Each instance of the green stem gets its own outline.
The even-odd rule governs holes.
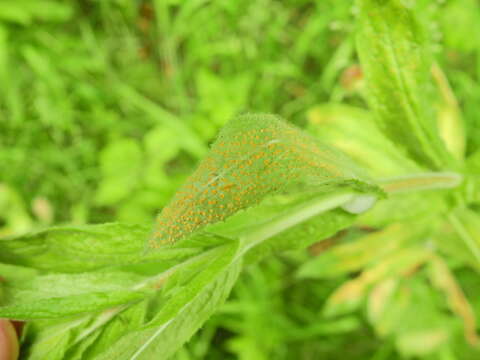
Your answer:
[[[445,189],[454,188],[461,184],[463,178],[460,174],[453,172],[432,172],[428,173],[412,174],[396,177],[381,179],[378,181],[380,186],[388,193],[396,193],[425,190],[438,189]]]
[[[356,194],[351,192],[346,193],[339,193],[314,199],[306,204],[301,205],[284,215],[276,218],[272,221],[255,228],[241,238],[242,245],[239,254],[236,256],[242,256],[250,249],[263,241],[276,235],[283,231],[319,214],[343,205],[351,201],[355,198]]]

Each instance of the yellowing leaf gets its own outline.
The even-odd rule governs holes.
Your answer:
[[[350,310],[359,305],[363,298],[367,295],[367,291],[375,284],[388,278],[393,277],[397,277],[406,275],[419,266],[423,264],[431,258],[431,252],[418,247],[410,247],[398,251],[385,257],[374,266],[363,271],[358,277],[343,284],[329,297],[326,307],[327,314],[336,314],[344,309]]]
[[[442,70],[437,64],[432,67],[432,74],[441,95],[441,101],[439,105],[438,116],[438,123],[440,135],[442,138],[448,150],[459,160],[463,160],[465,154],[466,142],[464,124],[459,105],[446,76]]]
[[[399,249],[405,242],[415,234],[416,227],[412,233],[412,227],[408,227],[397,223],[378,231],[371,233],[353,241],[345,244],[339,245],[319,255],[303,265],[299,271],[299,277],[333,277],[350,272],[361,270],[362,268],[383,258],[387,255]]]
[[[452,312],[453,312],[463,319],[465,338],[473,345],[480,345],[480,339],[476,331],[476,327],[477,327],[475,315],[470,304],[464,294],[458,283],[445,262],[439,257],[434,257],[429,268],[429,274],[433,284],[443,292],[447,298],[447,302]]]
[[[373,289],[369,295],[367,311],[370,322],[375,323],[386,309],[389,300],[398,285],[398,281],[394,278],[390,278],[377,284]]]

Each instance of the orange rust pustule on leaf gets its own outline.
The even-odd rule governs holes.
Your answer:
[[[338,155],[328,148],[321,147],[315,139],[283,120],[273,115],[242,115],[230,121],[222,130],[207,156],[158,217],[153,235],[149,242],[149,248],[157,248],[163,245],[172,244],[208,224],[222,221],[240,210],[257,204],[266,196],[278,193],[288,186],[302,183],[317,184],[335,179],[354,178],[355,174],[343,172],[337,164]]]

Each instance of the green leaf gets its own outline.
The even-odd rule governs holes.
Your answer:
[[[357,213],[367,210],[376,199],[384,196],[382,190],[370,183],[360,168],[346,156],[321,144],[313,138],[274,116],[247,116],[236,118],[226,126],[213,146],[210,153],[160,216],[156,231],[149,245],[157,250],[142,254],[138,246],[147,239],[144,227],[109,224],[94,227],[53,229],[30,237],[6,240],[0,244],[7,250],[2,257],[8,261],[32,265],[43,270],[82,271],[89,269],[89,273],[70,275],[38,275],[34,277],[30,299],[26,304],[13,301],[11,307],[3,308],[11,314],[15,311],[32,316],[44,316],[49,306],[54,306],[58,313],[72,314],[109,309],[97,315],[86,315],[56,335],[54,341],[46,341],[36,351],[34,346],[26,350],[37,354],[49,353],[47,347],[62,344],[57,356],[87,359],[148,359],[160,352],[166,357],[184,343],[226,298],[236,278],[245,255],[258,258],[274,251],[301,248],[352,223]],[[75,277],[91,279],[85,290],[78,286],[78,292],[59,282],[59,288],[66,292],[59,295],[52,291],[43,299],[40,290],[44,277],[69,277],[76,284]],[[113,274],[119,269],[132,272],[142,279],[124,282],[119,289],[111,289],[103,283],[96,284],[92,279]],[[54,323],[40,323],[26,338],[44,338]],[[129,323],[121,319],[123,314],[137,313]],[[21,288],[11,288],[17,298],[22,295]],[[54,263],[64,253],[65,263]],[[73,304],[73,295],[84,299]]]
[[[263,258],[280,253],[285,251],[292,250],[302,249],[312,244],[332,236],[339,231],[348,227],[355,221],[355,215],[351,214],[340,209],[334,209],[316,215],[307,220],[264,241],[256,246],[256,247],[246,254],[246,262],[254,262]]]
[[[62,22],[68,20],[72,13],[72,9],[69,5],[47,0],[20,0],[13,3],[7,2],[2,2],[0,5],[0,20],[7,21],[23,25],[30,25],[34,19],[38,19],[46,21],[57,21]]]
[[[16,265],[4,264],[0,263],[0,279],[1,277],[0,285],[5,286],[5,279],[7,278],[13,281],[20,281],[20,282],[33,277],[39,275],[39,271],[29,268]]]
[[[467,54],[478,50],[478,46],[480,39],[480,35],[471,29],[475,29],[480,21],[480,7],[477,1],[473,0],[463,0],[445,3],[443,11],[439,12],[440,19],[439,19],[442,29],[442,33],[445,38],[444,43],[449,50],[460,51]]]
[[[33,222],[29,214],[26,206],[19,193],[12,188],[4,184],[0,184],[0,211],[2,214],[2,218],[5,223],[2,227],[0,235],[5,235],[11,233],[15,233],[25,231],[32,227]]]
[[[449,337],[448,330],[444,327],[434,327],[429,329],[414,331],[404,331],[406,332],[397,338],[396,345],[399,350],[405,357],[414,356],[425,356],[434,353],[447,343]]]
[[[180,290],[175,297],[168,301],[151,322],[135,330],[123,335],[120,339],[94,358],[100,360],[105,359],[150,359],[161,354],[165,359],[173,354],[208,318],[224,301],[228,295],[238,275],[240,268],[240,263],[236,261],[232,262],[227,254],[223,254],[223,258],[219,258],[213,262],[192,281],[191,285]]]
[[[469,203],[473,203],[480,204],[480,149],[470,156],[468,157],[467,162],[467,167],[466,171],[467,173],[465,189],[465,198]]]
[[[2,2],[0,5],[0,19],[3,21],[7,21],[16,23],[24,25],[28,25],[31,21],[31,15],[27,9],[20,5],[20,6],[16,3],[12,3]]]
[[[432,68],[432,76],[436,83],[440,96],[440,100],[438,106],[438,122],[439,132],[448,150],[457,160],[462,161],[464,160],[466,145],[465,125],[457,99],[451,88],[446,76],[440,67],[436,63]]]
[[[199,69],[196,76],[196,86],[199,99],[199,110],[209,118],[209,121],[218,126],[223,126],[227,120],[231,118],[240,110],[244,107],[251,86],[252,80],[251,74],[244,74],[240,73],[232,77],[226,78],[217,75],[210,70],[203,69]],[[204,122],[202,122],[202,127],[205,127]]]
[[[447,219],[458,236],[457,241],[461,241],[468,250],[470,254],[475,260],[475,265],[480,267],[480,215],[477,213],[467,208],[457,208],[455,211],[448,214]]]
[[[178,142],[176,141],[174,132],[171,129],[160,126],[158,126],[146,134],[144,138],[144,143],[147,153],[153,160],[158,161],[163,163],[172,159],[177,155],[180,149]]]
[[[471,305],[467,299],[456,279],[445,262],[439,257],[434,257],[429,267],[429,276],[434,286],[444,293],[450,310],[462,319],[464,326],[464,333],[465,337],[473,347],[480,344],[480,339],[476,331],[477,325],[476,319]]]
[[[277,203],[270,209],[271,213],[265,212],[259,212],[263,205],[263,210],[267,209],[266,204],[262,204],[260,206],[248,209],[246,212],[233,216],[222,224],[226,226],[222,231],[220,223],[206,228],[206,230],[211,231],[215,230],[220,237],[225,243],[226,235],[230,235],[233,239],[236,230],[229,234],[227,232],[229,223],[233,226],[241,223],[242,214],[249,214],[251,217],[243,217],[244,221],[246,219],[254,220],[253,214],[263,214],[264,220],[254,226],[252,230],[246,231],[245,229],[239,232],[242,246],[236,253],[232,247],[235,243],[231,238],[229,241],[230,255],[225,254],[225,251],[218,253],[221,249],[216,250],[218,259],[222,259],[222,264],[227,260],[231,263],[237,263],[239,258],[248,250],[260,244],[266,239],[271,240],[275,240],[275,235],[286,231],[290,231],[290,227],[300,223],[304,220],[305,209],[311,209],[312,207],[320,211],[326,207],[327,209],[343,204],[346,196],[350,199],[356,195],[348,193],[337,193],[339,194],[324,195],[314,202],[309,196],[310,202],[305,201],[305,197],[312,194],[307,193],[300,197],[293,197],[298,206],[292,206],[293,211],[287,207],[282,211],[278,212],[281,204]],[[153,284],[161,283],[161,288],[164,293],[163,297],[159,292],[160,299],[153,303],[163,305],[153,305],[165,316],[171,317],[172,322],[181,321],[185,321],[198,327],[200,323],[205,320],[208,314],[204,315],[201,311],[194,311],[194,314],[198,312],[201,316],[197,323],[190,320],[185,320],[174,316],[176,310],[173,310],[167,306],[178,306],[178,302],[182,302],[182,296],[188,297],[192,296],[191,292],[196,288],[198,282],[203,286],[207,286],[207,275],[202,275],[202,281],[195,275],[200,268],[202,273],[216,268],[207,262],[203,261],[199,264],[196,260],[201,255],[197,255],[188,260],[173,267],[172,269],[179,268],[181,270],[185,263],[194,262],[186,270],[174,271],[168,278],[166,283],[160,280],[166,276],[162,274],[155,277],[153,282],[149,280],[145,281]],[[118,341],[118,345],[112,348],[112,343],[116,342],[110,337],[115,335],[105,335],[107,340],[100,340],[105,338],[103,334],[109,334],[109,327],[110,322],[91,330],[85,331],[87,336],[75,342],[78,345],[73,345],[69,343],[68,347],[72,352],[85,342],[92,342],[92,346],[87,346],[85,350],[87,355],[91,350],[95,355],[95,360],[98,356],[97,351],[102,354],[106,347],[117,349],[121,353],[126,353],[133,352],[141,348],[146,336],[150,336],[159,330],[158,326],[147,330],[132,330],[132,333],[124,341],[122,336]],[[347,223],[351,222],[353,216],[339,209],[333,211],[324,223],[328,229],[332,232],[345,225],[345,221],[338,221],[337,218],[344,218],[348,219]],[[297,229],[291,236],[288,246],[301,246],[302,240],[295,237],[295,235],[300,233]],[[193,236],[191,240],[184,240],[177,243],[176,246],[185,246],[200,239],[200,233]],[[307,231],[306,238],[313,242],[316,238],[312,236],[312,231]],[[115,315],[111,321],[116,329],[119,325],[117,321],[118,315]],[[123,330],[115,331],[117,337],[129,332],[122,327]],[[182,326],[183,331],[191,331],[189,326]],[[175,341],[183,338],[176,335],[174,337]],[[159,341],[173,341],[168,339],[159,338]],[[66,332],[65,336],[71,336],[71,332]],[[273,242],[268,246],[275,247],[275,243]],[[202,309],[210,309],[202,305]],[[87,359],[90,358],[86,355],[82,355]],[[92,339],[90,337],[95,337],[98,341]],[[111,357],[110,349],[107,353]],[[317,216],[317,220],[323,216]],[[134,308],[141,305],[133,305]],[[171,336],[167,332],[165,336]],[[218,283],[224,284],[223,280]],[[121,325],[124,322],[119,320]],[[272,207],[272,202],[268,204]],[[283,239],[279,236],[278,240]],[[98,323],[102,324],[101,319]],[[256,217],[258,223],[259,218]],[[106,354],[104,358],[108,358]]]
[[[238,239],[241,243],[241,253],[246,253],[246,262],[253,262],[273,253],[297,249],[302,249],[311,244],[332,235],[336,232],[352,224],[356,216],[340,209],[334,209],[351,199],[355,198],[355,194],[347,192],[340,192],[329,194],[308,192],[291,195],[275,196],[265,200],[259,205],[240,212],[230,217],[223,223],[214,224],[206,227],[204,231],[214,233],[226,239]]]
[[[145,181],[149,186],[153,186],[162,189],[171,186],[171,181],[165,172],[165,164],[177,156],[180,150],[180,146],[175,136],[175,133],[170,129],[162,126],[158,126],[146,134],[144,138],[144,145],[146,150],[147,160],[144,177]]]
[[[430,191],[398,193],[390,194],[387,199],[377,202],[371,210],[358,217],[357,223],[364,226],[368,226],[376,228],[386,226],[393,222],[401,221],[402,222],[423,222],[428,221],[435,222],[438,216],[448,210],[448,204],[442,195],[446,195],[448,190],[430,190]]]
[[[0,306],[0,317],[22,320],[57,318],[87,312],[94,312],[144,298],[148,294],[144,291],[135,290],[134,285],[143,280],[142,276],[121,272],[100,272],[98,273],[45,275],[21,280],[6,277],[6,284],[4,288],[6,295]]]
[[[57,319],[53,320],[31,321],[27,323],[23,332],[23,344],[21,348],[21,356],[26,359],[33,360],[49,359],[54,360],[60,360],[65,359],[65,354],[71,341],[74,337],[76,332],[82,331],[89,323],[89,317],[83,317],[79,318],[67,318],[63,320]]]
[[[132,264],[157,260],[171,260],[184,258],[202,251],[198,248],[169,249],[146,256],[142,255],[144,244],[150,233],[149,228],[141,225],[130,225],[118,223],[109,223],[111,224],[55,227],[43,231],[14,238],[0,239],[0,262],[21,265],[47,271],[60,272],[82,272],[110,266]]]
[[[397,349],[404,357],[421,356],[425,356],[431,354],[435,354],[448,340],[451,330],[449,319],[445,314],[443,310],[435,300],[434,292],[427,282],[420,276],[416,276],[411,278],[402,279],[394,291],[388,298],[385,310],[376,318],[372,324],[379,335],[384,338],[392,337],[395,343]]]
[[[308,132],[330,145],[343,151],[358,163],[368,169],[371,176],[376,177],[392,176],[420,171],[420,167],[411,160],[378,129],[371,114],[365,110],[351,106],[339,104],[324,104],[310,109],[308,113]]]
[[[159,104],[151,100],[143,95],[134,88],[127,84],[122,82],[116,82],[114,86],[113,86],[119,97],[125,101],[125,103],[137,108],[147,115],[172,131],[177,137],[183,148],[196,158],[200,158],[206,154],[206,146],[202,142],[199,136],[182,120],[165,109]]]
[[[344,155],[322,144],[293,126],[272,115],[243,115],[232,120],[224,127],[209,154],[158,217],[153,236],[146,247],[151,250],[175,243],[207,225],[222,221],[239,211],[256,205],[269,196],[297,193],[319,187],[319,193],[332,192],[341,187],[354,189],[356,185],[366,191],[381,193],[379,189],[369,184],[362,170]]]
[[[389,278],[403,276],[417,267],[422,265],[429,260],[431,256],[431,252],[417,245],[403,248],[387,254],[378,261],[373,263],[373,266],[364,269],[360,275],[355,278],[344,283],[328,298],[324,311],[329,316],[335,316],[349,312],[359,307],[366,296],[369,289],[374,285]]]
[[[367,84],[370,105],[375,112],[377,121],[380,127],[391,140],[407,149],[411,156],[420,163],[435,169],[444,169],[452,166],[452,158],[441,141],[436,124],[436,118],[428,101],[432,92],[430,73],[431,60],[424,44],[425,37],[412,9],[405,0],[360,0],[357,2],[360,11],[358,19],[357,47]]]
[[[102,174],[102,180],[96,195],[96,200],[99,205],[111,205],[116,203],[126,197],[135,187],[139,177],[142,164],[142,152],[137,142],[130,139],[121,139],[108,144],[106,148],[101,151],[100,158],[100,166]]]
[[[27,333],[27,338],[33,341],[34,346],[25,350],[31,354],[32,359],[38,359],[52,347],[62,344],[64,357],[71,359],[148,359],[159,354],[166,358],[178,349],[224,301],[236,279],[241,265],[241,261],[236,255],[237,245],[232,244],[209,251],[199,257],[194,258],[179,268],[180,272],[174,272],[166,278],[155,277],[146,283],[157,284],[157,294],[135,305],[116,308],[92,318],[81,318],[61,327],[61,333],[55,332],[57,336],[54,342],[47,341],[48,329],[53,325],[47,323]],[[64,359],[60,355],[57,359]],[[39,345],[43,340],[43,346]]]

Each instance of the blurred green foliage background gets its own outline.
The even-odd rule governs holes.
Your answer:
[[[96,223],[118,221],[149,224],[205,153],[220,127],[234,115],[245,111],[277,113],[302,127],[307,121],[308,111],[316,105],[342,102],[363,107],[362,77],[354,47],[356,10],[351,1],[319,0],[214,0],[18,0],[0,2],[0,236],[11,235],[33,230],[55,223]],[[230,301],[178,355],[178,359],[369,359],[376,360],[401,358],[390,339],[379,340],[361,312],[334,319],[324,319],[321,309],[330,293],[348,278],[344,275],[325,280],[295,280],[292,273],[309,254],[301,253],[270,260],[246,270],[236,287]],[[428,32],[433,53],[449,79],[458,98],[466,122],[480,125],[480,3],[475,0],[417,0],[418,13]],[[480,353],[464,344],[460,351],[444,359],[479,359]],[[472,148],[480,146],[480,128],[472,128],[467,137]],[[462,279],[472,293],[480,294],[478,281],[468,274]],[[425,354],[424,359],[438,359]]]

